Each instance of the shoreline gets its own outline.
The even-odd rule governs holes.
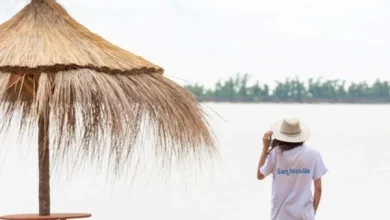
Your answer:
[[[270,101],[256,102],[235,101],[225,101],[205,100],[198,100],[199,103],[205,103],[226,104],[263,104],[284,105],[333,105],[390,105],[390,102],[327,102],[323,101],[307,102],[296,102],[290,101],[286,102],[274,102]]]

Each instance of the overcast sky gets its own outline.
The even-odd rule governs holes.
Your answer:
[[[165,68],[167,76],[181,84],[197,82],[210,85],[221,78],[226,78],[239,72],[252,74],[253,78],[266,82],[298,75],[303,79],[310,77],[340,78],[354,81],[367,79],[371,81],[376,78],[390,80],[390,2],[385,0],[109,0],[58,0],[74,18],[94,32],[104,37],[108,40],[149,60]],[[28,0],[0,0],[0,23],[4,22],[27,4]]]

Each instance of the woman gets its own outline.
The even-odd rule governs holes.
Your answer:
[[[310,130],[296,119],[286,119],[273,125],[271,131],[266,132],[263,138],[263,150],[259,162],[257,172],[257,179],[262,180],[272,173],[273,177],[272,194],[272,203],[271,216],[272,220],[314,220],[320,202],[322,189],[321,178],[328,171],[319,152],[305,145],[304,142],[308,140],[310,136]],[[314,181],[314,200],[312,194],[311,185]]]

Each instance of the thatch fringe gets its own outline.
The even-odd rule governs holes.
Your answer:
[[[189,92],[175,83],[159,74],[141,75],[103,74],[87,69],[74,70],[76,71],[61,72],[54,74],[43,73],[31,80],[36,93],[32,96],[21,80],[9,89],[4,90],[10,83],[6,80],[11,78],[10,73],[0,73],[0,102],[7,103],[3,107],[2,127],[0,132],[6,132],[13,117],[18,112],[22,112],[21,130],[23,135],[30,135],[37,118],[45,106],[49,106],[50,116],[51,143],[55,164],[61,166],[70,158],[80,164],[88,161],[95,164],[101,164],[105,159],[105,151],[109,151],[110,164],[114,164],[110,172],[116,173],[125,169],[133,156],[136,146],[146,147],[141,144],[153,145],[156,158],[160,161],[162,166],[169,168],[171,162],[202,161],[207,161],[212,154],[216,152],[214,140],[203,111]],[[156,138],[144,144],[152,137]]]

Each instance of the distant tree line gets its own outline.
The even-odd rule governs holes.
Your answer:
[[[268,84],[260,84],[259,80],[256,83],[249,85],[249,74],[238,74],[234,77],[231,77],[223,81],[218,81],[212,89],[207,89],[202,85],[198,84],[188,85],[184,86],[195,95],[199,101],[220,102],[287,102],[310,103],[318,102],[339,103],[386,103],[390,102],[390,87],[389,82],[385,81],[377,80],[370,85],[364,81],[357,83],[353,82],[346,86],[346,80],[325,80],[321,78],[315,79],[310,79],[305,83],[298,78],[300,77],[288,78],[283,81],[277,81],[272,90]]]

